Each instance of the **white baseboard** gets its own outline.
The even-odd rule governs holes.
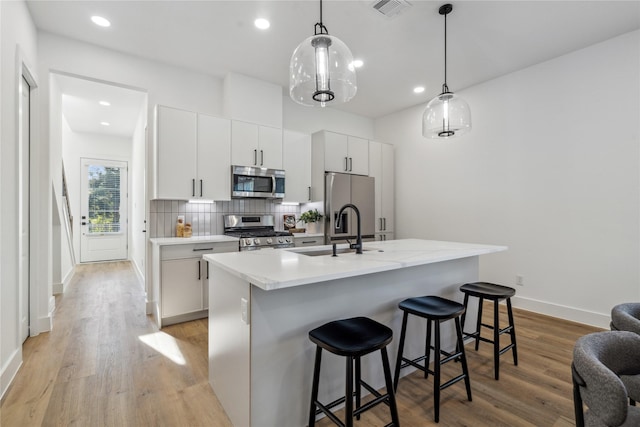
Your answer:
[[[62,283],[53,283],[52,287],[52,291],[54,295],[62,294],[64,291],[64,284]]]
[[[136,260],[131,260],[132,265],[140,284],[143,288],[144,290],[145,284],[145,278],[143,273],[138,265],[135,261]]]
[[[0,374],[0,399],[2,398],[7,390],[14,379],[16,375],[22,364],[22,346],[20,345],[14,352],[11,356],[6,364],[2,367],[2,371]]]
[[[149,315],[154,313],[154,306],[153,302],[147,300],[146,303],[146,314]]]
[[[610,315],[592,312],[576,308],[522,297],[516,296],[512,298],[513,306],[519,308],[567,320],[585,324],[605,329],[609,329],[610,319]]]
[[[53,326],[53,313],[55,309],[55,297],[51,296],[49,300],[48,309],[48,315],[37,319],[36,331],[33,331],[32,336],[38,335],[39,333],[48,332],[52,330]]]
[[[67,273],[64,278],[63,278],[61,283],[54,283],[52,289],[54,295],[63,294],[66,290],[69,284],[75,273],[75,266],[72,266]]]

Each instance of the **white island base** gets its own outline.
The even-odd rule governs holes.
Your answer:
[[[298,427],[307,425],[315,349],[307,337],[310,330],[328,321],[357,316],[366,316],[392,328],[395,337],[388,349],[393,370],[402,319],[397,304],[405,298],[426,295],[438,295],[462,302],[459,285],[478,280],[478,255],[505,250],[506,247],[416,240],[411,239],[364,244],[368,251],[362,255],[346,254],[333,258],[329,256],[315,257],[279,250],[209,255],[204,258],[210,262],[209,341],[209,379],[212,387],[235,427]],[[344,395],[345,359],[325,351],[322,360],[319,395],[320,402],[328,402]],[[417,357],[423,351],[426,322],[411,318],[408,326],[405,353],[406,357]],[[380,353],[375,352],[362,359],[362,378],[378,389],[384,387]],[[452,349],[454,345],[453,322],[448,322],[443,333],[443,349]],[[469,322],[475,321],[475,313],[469,312]],[[402,375],[408,374],[412,369],[404,369]]]

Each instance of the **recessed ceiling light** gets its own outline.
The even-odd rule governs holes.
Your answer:
[[[106,101],[99,101],[99,104],[103,106],[109,106],[111,105],[110,102]]]
[[[254,25],[259,29],[264,30],[269,28],[270,27],[270,23],[267,19],[261,18],[259,18],[254,21]]]
[[[357,59],[353,61],[353,65],[355,68],[359,68],[363,66],[363,61],[359,59]]]
[[[100,123],[102,126],[110,126],[110,123],[108,122],[104,122],[104,121]]]
[[[91,17],[92,22],[97,25],[103,27],[108,27],[111,25],[110,21],[105,18],[100,16],[95,15]]]
[[[413,89],[414,93],[418,94],[424,92],[425,90],[426,89],[422,86],[418,86]]]

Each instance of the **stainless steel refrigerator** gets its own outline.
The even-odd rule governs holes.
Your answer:
[[[344,243],[347,239],[355,241],[357,233],[357,219],[354,210],[349,208],[344,211],[342,215],[341,227],[336,229],[337,216],[341,207],[350,203],[356,206],[360,212],[361,220],[361,231],[363,240],[370,241],[375,240],[375,196],[374,177],[336,173],[325,173],[325,215],[328,219],[325,223],[325,244]]]

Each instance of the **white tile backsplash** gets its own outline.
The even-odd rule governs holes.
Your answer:
[[[297,219],[300,213],[300,206],[292,205],[282,205],[266,199],[235,199],[227,202],[203,203],[190,203],[180,200],[152,200],[150,204],[150,237],[175,237],[175,227],[178,215],[185,215],[185,223],[191,223],[194,236],[205,235],[215,235],[224,233],[223,218],[225,214],[249,213],[254,214],[274,214],[276,230],[283,230],[283,214],[295,214]]]

